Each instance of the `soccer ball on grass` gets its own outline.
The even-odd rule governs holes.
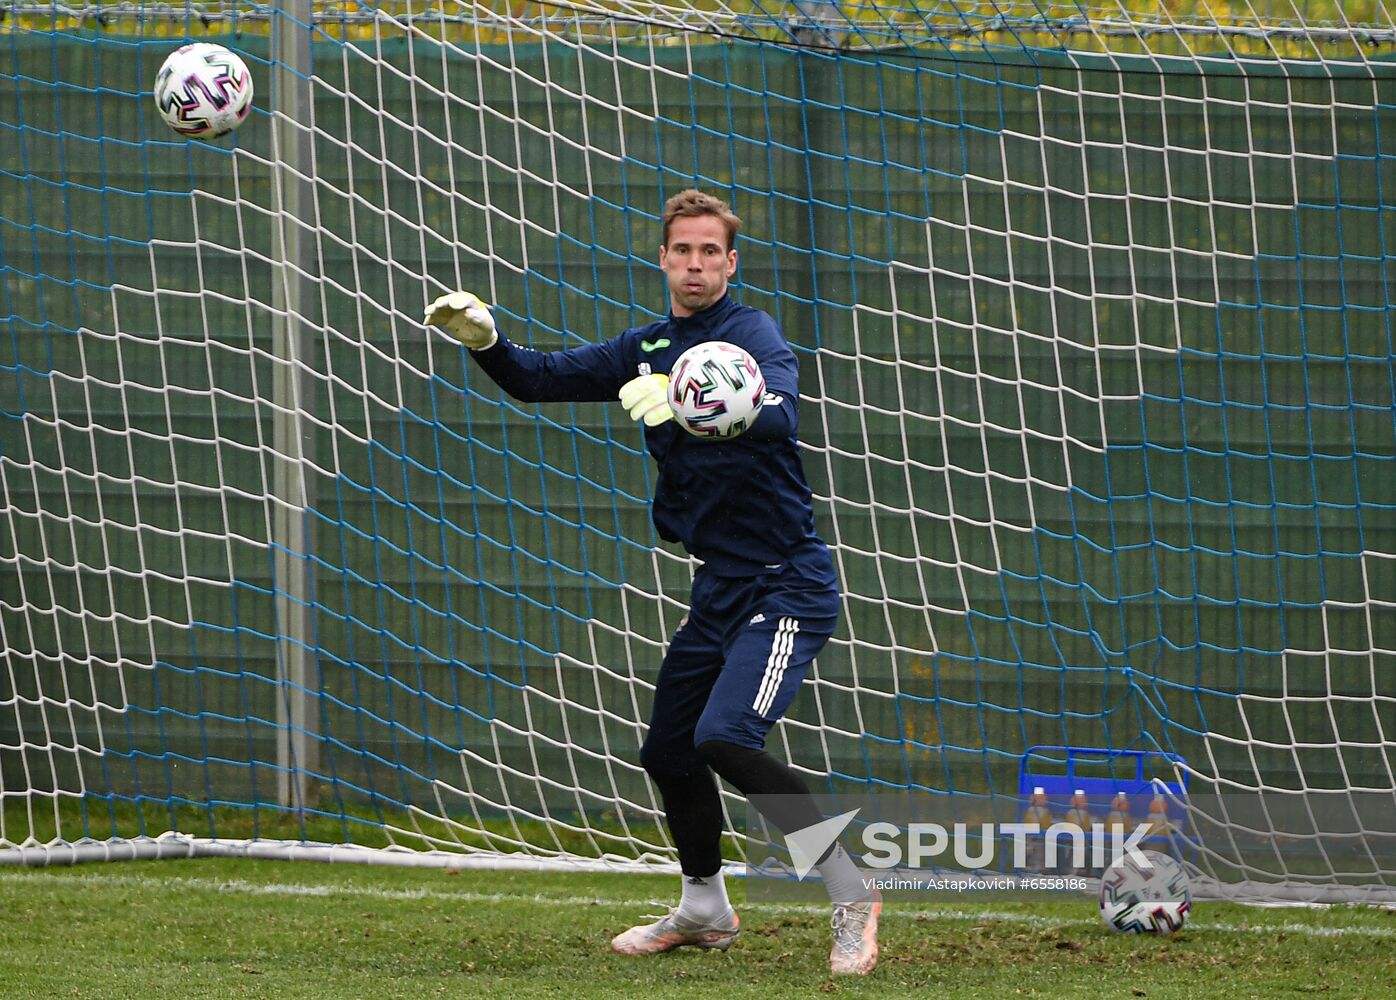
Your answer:
[[[726,342],[714,341],[697,344],[683,353],[672,368],[669,384],[669,402],[678,423],[684,430],[698,437],[732,438],[744,433],[756,419],[762,407],[766,390],[764,378],[755,360],[742,348]]]
[[[161,116],[172,129],[186,137],[208,140],[227,134],[243,122],[249,114],[253,96],[252,78],[243,60],[236,53],[216,44],[201,42],[184,45],[168,56],[157,74],[154,97]]]
[[[1186,873],[1176,860],[1154,851],[1142,851],[1150,864],[1146,867],[1139,863],[1132,854],[1127,853],[1107,869],[1101,879],[1099,894],[1100,913],[1107,926],[1117,932],[1167,935],[1181,928],[1186,921],[1191,908],[1191,895]]]

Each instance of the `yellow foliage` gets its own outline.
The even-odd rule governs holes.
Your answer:
[[[316,27],[327,38],[360,41],[418,35],[464,44],[497,43],[522,34],[534,38],[546,33],[578,38],[663,41],[665,37],[720,40],[735,37],[783,43],[796,41],[795,31],[816,21],[832,34],[801,33],[801,41],[853,48],[924,48],[928,54],[982,50],[1038,50],[1166,56],[1226,55],[1302,59],[1362,58],[1367,49],[1393,50],[1396,27],[1385,0],[1120,0],[1091,3],[1057,3],[1028,0],[902,0],[896,3],[835,0],[771,3],[754,0],[674,0],[664,3],[635,0],[555,0],[549,3],[443,0],[394,0],[378,3],[339,0],[312,3]],[[198,37],[236,33],[267,35],[272,23],[267,10],[235,2],[139,5],[128,2],[63,7],[14,3],[0,30],[56,32],[83,30],[152,38]]]

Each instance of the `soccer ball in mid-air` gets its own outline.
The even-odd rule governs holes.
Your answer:
[[[1186,921],[1191,908],[1191,895],[1186,873],[1176,860],[1154,851],[1142,851],[1151,866],[1145,867],[1128,852],[1107,869],[1101,879],[1099,894],[1100,913],[1107,926],[1117,932],[1167,935],[1181,928]]]
[[[743,349],[730,343],[715,341],[695,345],[680,356],[670,373],[669,402],[679,425],[695,436],[717,438],[733,438],[745,432],[756,418],[762,407],[766,390],[764,378],[755,360]]]
[[[243,60],[236,53],[216,44],[202,42],[184,45],[168,56],[157,74],[154,97],[161,116],[176,132],[188,137],[208,140],[227,134],[243,122],[249,114],[253,96],[252,78]]]

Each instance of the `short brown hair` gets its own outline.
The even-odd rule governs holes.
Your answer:
[[[688,189],[673,196],[665,202],[663,217],[663,242],[667,247],[671,225],[675,219],[708,216],[714,216],[722,221],[727,231],[727,251],[733,250],[736,236],[741,227],[741,220],[724,201],[695,189]]]

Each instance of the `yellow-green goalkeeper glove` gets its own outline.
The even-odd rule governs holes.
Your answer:
[[[498,338],[494,321],[489,309],[475,294],[464,291],[456,291],[439,297],[428,306],[424,319],[424,325],[441,327],[471,350],[482,350],[493,346]]]
[[[674,417],[668,399],[669,376],[657,373],[638,376],[625,384],[620,390],[619,398],[632,419],[643,421],[646,426],[657,426]]]

